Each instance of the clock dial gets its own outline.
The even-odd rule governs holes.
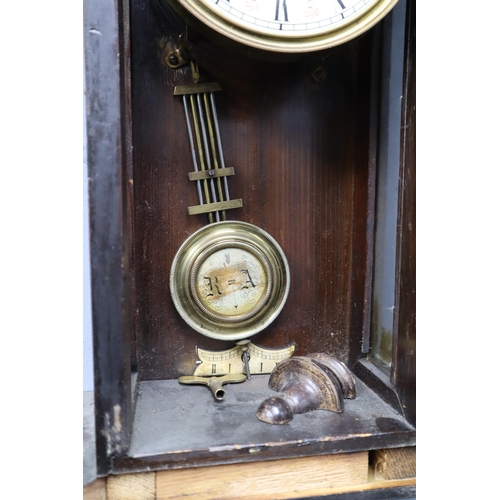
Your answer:
[[[373,7],[380,0],[199,0],[204,4],[219,15],[241,27],[257,32],[285,37],[297,37],[325,33],[350,23],[361,16]]]
[[[211,30],[239,43],[262,50],[285,53],[300,53],[326,49],[345,42],[363,33],[383,18],[396,4],[398,0],[167,0],[188,18],[196,20]]]
[[[241,243],[231,246],[219,248],[220,244],[210,248],[200,256],[193,268],[191,275],[191,290],[194,298],[198,305],[207,312],[208,316],[220,321],[227,322],[241,321],[254,315],[263,307],[269,295],[271,282],[269,264],[261,252],[250,246]]]

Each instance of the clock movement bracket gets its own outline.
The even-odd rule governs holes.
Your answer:
[[[189,41],[186,32],[178,36],[177,43],[177,47],[172,49],[172,48],[167,46],[168,50],[166,52],[165,61],[167,65],[171,68],[176,69],[181,67],[185,65],[192,60],[190,52],[193,46],[193,44]]]

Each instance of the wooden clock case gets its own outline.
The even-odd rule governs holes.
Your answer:
[[[331,354],[347,364],[357,376],[361,397],[353,401],[339,428],[327,422],[326,412],[312,412],[302,424],[298,416],[290,433],[274,425],[270,440],[269,426],[258,421],[243,403],[246,442],[234,442],[230,419],[220,421],[221,407],[205,411],[201,393],[213,407],[208,390],[186,387],[180,397],[177,376],[191,374],[197,362],[196,347],[221,351],[234,344],[206,338],[191,330],[176,313],[168,287],[170,265],[182,241],[207,222],[204,216],[187,216],[187,206],[197,204],[196,190],[187,177],[192,168],[182,104],[173,94],[174,86],[192,82],[189,64],[174,70],[164,62],[168,52],[176,47],[182,25],[178,18],[168,21],[154,0],[87,0],[85,14],[90,231],[94,349],[97,471],[99,475],[308,456],[415,445],[415,149],[414,2],[408,1],[402,97],[398,217],[392,362],[388,371],[369,354],[373,324],[373,277],[376,270],[377,182],[383,109],[381,71],[388,49],[383,45],[384,27],[382,22],[361,37],[325,52],[305,55],[293,60],[265,60],[229,50],[189,30],[203,81],[218,81],[223,90],[215,95],[226,162],[237,174],[229,180],[232,197],[243,199],[243,208],[229,213],[229,218],[254,223],[275,237],[287,256],[292,277],[289,298],[277,320],[251,340],[270,349],[296,342],[296,356],[318,351]],[[226,438],[215,442],[208,432],[196,443],[188,429],[196,427],[200,415],[210,420],[205,427]],[[145,415],[161,400],[165,402],[161,424]],[[150,437],[137,438],[146,426]],[[157,396],[144,403],[148,391]],[[238,396],[236,385],[227,390]],[[259,453],[250,452],[259,442]]]

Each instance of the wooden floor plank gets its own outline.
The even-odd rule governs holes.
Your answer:
[[[106,500],[106,478],[99,478],[94,481],[83,488],[83,500]]]
[[[265,499],[296,498],[303,497],[310,492],[316,491],[329,492],[336,488],[353,484],[360,485],[368,482],[368,452],[341,454],[302,458],[196,468],[180,470],[158,471],[156,478],[156,500],[186,499],[207,500]]]
[[[416,477],[416,447],[405,447],[400,448],[376,450],[372,451],[371,460],[373,464],[375,479],[381,479],[390,480]]]
[[[367,452],[334,455],[245,464],[239,464],[146,473],[116,475],[98,479],[83,489],[83,500],[169,500],[176,499],[215,500],[288,500],[309,497],[316,499],[333,495],[342,495],[338,498],[361,499],[404,498],[398,495],[392,497],[391,491],[411,489],[416,487],[416,477],[389,480],[380,477],[380,473],[367,474],[368,464]],[[389,450],[390,452],[382,454],[371,452],[371,459],[382,457],[404,465],[398,469],[398,475],[411,470],[411,455],[415,451]],[[396,459],[404,455],[402,462]],[[389,474],[395,474],[394,470],[389,470]]]
[[[107,500],[155,500],[156,496],[156,487],[155,472],[148,473],[126,474],[121,475],[109,476],[107,480]]]

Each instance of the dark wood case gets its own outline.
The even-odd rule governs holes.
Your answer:
[[[404,77],[401,86],[402,101],[397,235],[394,321],[391,365],[387,367],[370,354],[377,215],[377,183],[384,109],[382,68],[391,54],[383,39],[391,29],[390,17],[360,37],[334,49],[289,60],[262,58],[229,49],[188,28],[203,81],[218,81],[223,90],[215,95],[226,164],[237,173],[229,179],[232,198],[243,198],[243,208],[231,211],[228,218],[253,223],[271,234],[284,250],[291,270],[291,288],[286,305],[272,325],[252,338],[255,343],[270,348],[296,343],[296,356],[318,351],[332,354],[349,366],[356,376],[360,393],[341,416],[320,411],[297,417],[287,427],[266,425],[255,418],[256,405],[266,388],[261,379],[228,388],[227,406],[215,405],[207,388],[181,387],[176,378],[193,372],[197,360],[196,347],[221,351],[234,344],[206,338],[190,329],[176,313],[169,291],[170,266],[178,248],[188,236],[206,223],[205,216],[188,216],[187,206],[198,204],[196,190],[186,174],[193,170],[182,103],[173,93],[174,86],[193,82],[189,65],[173,70],[164,60],[186,25],[171,13],[166,17],[155,0],[87,0],[85,6],[87,113],[97,460],[99,474],[176,468],[408,446],[415,445],[415,4],[411,1],[405,6]]]

